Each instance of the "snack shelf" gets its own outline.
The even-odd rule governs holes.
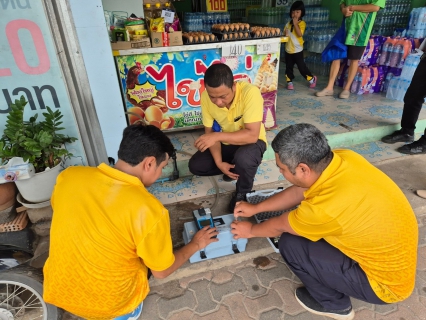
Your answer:
[[[113,53],[114,56],[120,56],[140,54],[153,53],[178,52],[183,51],[205,50],[210,49],[221,49],[224,45],[228,45],[233,42],[238,43],[244,44],[246,46],[261,44],[264,44],[280,42],[287,42],[289,38],[280,36],[281,37],[267,38],[256,39],[242,40],[221,42],[205,43],[177,46],[176,46],[149,48],[130,49],[124,50],[114,50]]]

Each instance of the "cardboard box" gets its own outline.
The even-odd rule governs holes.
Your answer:
[[[169,44],[170,46],[174,46],[183,45],[182,32],[183,31],[175,31],[172,33],[168,33],[169,39]]]
[[[146,37],[141,40],[135,41],[123,41],[113,42],[111,43],[112,49],[113,50],[125,50],[142,48],[146,48],[151,47],[150,38]]]
[[[183,45],[182,36],[182,32],[180,31],[176,31],[172,33],[160,32],[151,32],[151,37],[152,47],[161,47],[174,46]]]

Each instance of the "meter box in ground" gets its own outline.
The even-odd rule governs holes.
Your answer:
[[[216,237],[220,240],[212,243],[202,250],[198,251],[189,259],[191,263],[202,261],[223,256],[244,252],[246,248],[247,239],[242,239],[234,240],[230,225],[234,220],[233,214],[223,215],[224,216],[213,217],[213,223],[219,233]],[[195,221],[184,223],[183,237],[185,244],[188,244],[198,230]]]

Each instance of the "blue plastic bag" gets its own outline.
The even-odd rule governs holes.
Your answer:
[[[321,56],[322,58],[322,62],[330,62],[336,60],[343,59],[347,57],[347,47],[345,44],[346,33],[345,26],[345,18],[343,18],[342,24],[334,36],[323,51]]]

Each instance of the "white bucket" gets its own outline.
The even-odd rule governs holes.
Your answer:
[[[56,180],[57,177],[62,168],[61,163],[56,166],[43,172],[38,173],[34,176],[28,179],[20,180],[15,181],[17,187],[22,197],[26,200],[33,203],[37,203],[41,202],[48,201],[51,197]]]

